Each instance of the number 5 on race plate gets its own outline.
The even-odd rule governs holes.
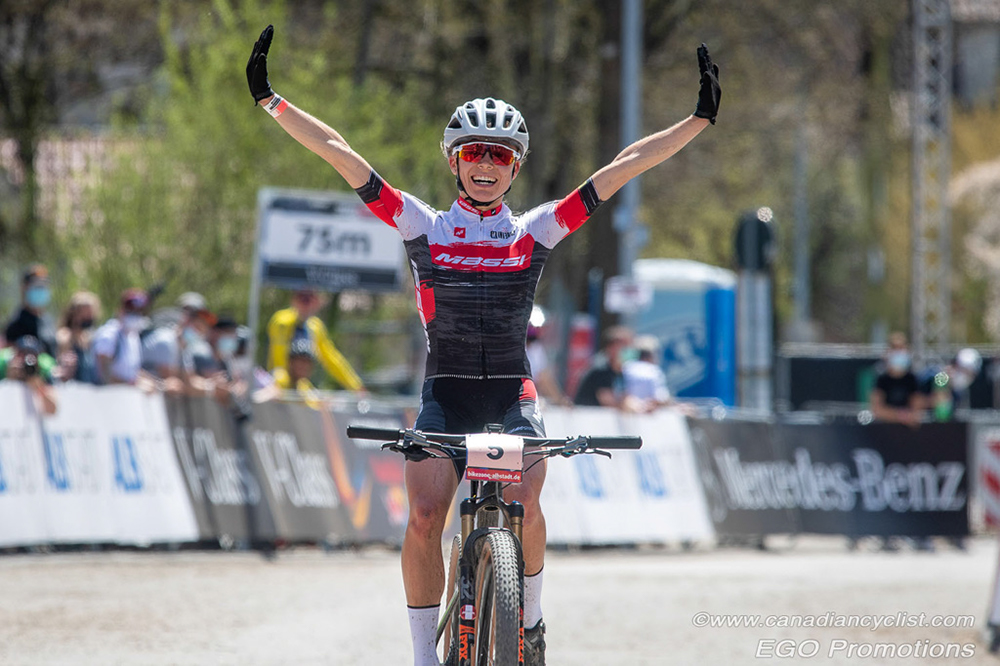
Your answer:
[[[466,439],[467,457],[467,465],[466,478],[470,480],[520,483],[522,477],[524,442],[522,438],[512,435],[491,433],[469,434]]]

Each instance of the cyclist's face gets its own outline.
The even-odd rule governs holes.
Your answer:
[[[453,154],[449,157],[449,161],[452,173],[459,177],[463,190],[474,200],[487,202],[494,202],[500,199],[509,188],[519,171],[520,163],[516,161],[506,166],[494,161],[492,154],[487,152],[477,162],[468,162]]]

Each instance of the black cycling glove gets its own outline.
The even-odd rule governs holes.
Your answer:
[[[274,94],[269,84],[267,70],[267,57],[273,34],[273,25],[268,25],[262,32],[255,44],[246,68],[248,84],[256,105],[260,100],[268,98]]]
[[[708,119],[711,123],[715,125],[721,96],[721,88],[719,82],[719,65],[713,64],[706,45],[702,43],[697,52],[700,74],[701,74],[699,96],[694,116]]]
[[[427,459],[432,456],[421,447],[413,444],[405,444],[397,449],[404,454],[405,460],[419,462]]]

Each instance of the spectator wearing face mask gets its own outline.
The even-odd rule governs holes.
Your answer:
[[[889,337],[889,348],[885,355],[885,369],[877,378],[870,397],[872,415],[876,420],[900,423],[914,427],[920,424],[922,401],[917,378],[911,370],[911,357],[904,334],[897,332]]]
[[[233,379],[229,365],[239,345],[237,337],[237,322],[229,316],[220,316],[206,335],[206,348],[191,356],[190,362],[195,374],[189,378],[195,393],[213,395],[221,403],[229,403]]]
[[[96,331],[92,345],[96,359],[99,381],[104,384],[129,384],[134,385],[147,378],[141,372],[141,351],[140,332],[145,328],[146,322],[144,311],[148,301],[145,292],[139,289],[129,289],[122,293],[118,315],[109,320]]]
[[[194,357],[210,356],[210,348],[205,340],[216,318],[208,309],[204,297],[196,292],[186,292],[179,297],[175,308],[164,308],[153,315],[154,329],[142,337],[142,368],[160,380],[164,391],[171,393],[183,393],[190,389],[188,380],[195,372]]]
[[[76,381],[88,383],[98,383],[96,362],[91,347],[92,336],[96,320],[102,315],[100,301],[96,294],[86,291],[80,291],[73,294],[63,313],[56,335],[58,350],[57,360],[59,377],[64,381]]]
[[[51,293],[47,268],[40,264],[35,264],[26,270],[22,278],[22,309],[8,324],[5,330],[5,337],[9,345],[25,336],[31,336],[38,340],[46,354],[55,357],[57,348],[54,325],[47,315],[47,309],[51,301]]]

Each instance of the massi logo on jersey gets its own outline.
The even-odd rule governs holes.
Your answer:
[[[508,239],[514,236],[514,231],[510,230],[491,230],[489,234],[491,239]]]
[[[513,268],[520,267],[528,262],[529,255],[523,254],[519,256],[502,258],[498,257],[492,258],[488,258],[476,256],[453,255],[448,253],[443,252],[434,257],[434,263],[439,265],[444,264],[456,266],[471,267],[481,266],[482,267],[508,267]]]
[[[454,230],[454,236],[460,238],[465,238],[466,234],[466,229],[463,227],[456,227]]]

